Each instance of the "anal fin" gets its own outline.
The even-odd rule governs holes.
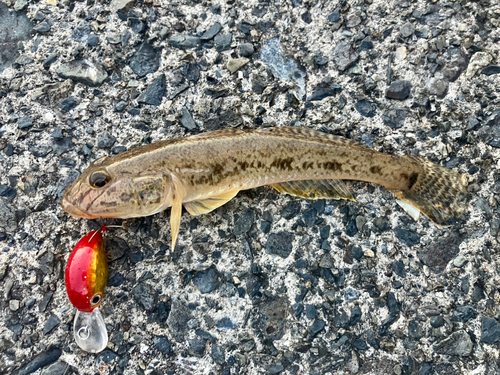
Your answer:
[[[270,185],[275,189],[281,193],[291,194],[290,195],[308,199],[321,199],[325,198],[334,199],[344,199],[352,201],[356,201],[355,200],[351,192],[342,180],[301,180],[299,181],[291,181]]]
[[[210,212],[223,205],[229,201],[236,196],[239,190],[231,191],[216,195],[206,199],[188,202],[183,202],[184,206],[189,213],[194,216]]]

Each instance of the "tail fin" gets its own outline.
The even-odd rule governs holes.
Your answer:
[[[468,208],[469,195],[466,188],[467,184],[466,177],[452,170],[442,167],[422,158],[414,156],[406,156],[413,163],[417,165],[419,172],[413,174],[410,178],[409,190],[399,191],[391,190],[399,199],[411,205],[427,216],[431,220],[438,224],[443,225],[449,224],[454,219],[458,219],[466,213]]]

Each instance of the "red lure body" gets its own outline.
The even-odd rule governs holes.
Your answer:
[[[107,281],[108,269],[106,254],[104,248],[103,239],[101,231],[106,231],[107,227],[103,225],[100,231],[92,231],[85,235],[75,246],[68,260],[65,273],[65,280],[67,293],[71,303],[80,311],[91,312],[99,305],[102,300]]]

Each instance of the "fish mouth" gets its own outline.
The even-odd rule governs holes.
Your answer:
[[[93,219],[93,217],[72,203],[66,198],[63,198],[61,202],[61,206],[63,210],[67,212],[71,215],[75,217],[82,218]]]

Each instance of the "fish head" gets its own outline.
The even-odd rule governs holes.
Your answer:
[[[67,293],[71,303],[80,311],[91,312],[101,304],[104,294],[105,288],[107,283],[108,269],[106,254],[104,248],[102,235],[100,231],[91,231],[80,240],[74,248],[68,260],[65,272],[65,280]]]
[[[91,219],[104,218],[130,218],[151,215],[168,207],[165,203],[170,188],[169,179],[160,173],[146,170],[136,171],[122,167],[119,171],[110,164],[110,158],[103,158],[95,161],[66,190],[61,203],[63,209],[75,217]]]

